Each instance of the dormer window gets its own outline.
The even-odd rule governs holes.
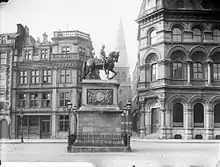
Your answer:
[[[177,0],[176,3],[176,7],[179,8],[184,8],[184,1],[182,0]]]
[[[25,50],[25,60],[31,60],[31,50]]]
[[[1,44],[6,44],[6,37],[4,36],[2,36],[1,40]]]
[[[62,53],[66,54],[70,52],[70,47],[68,46],[66,46],[62,48]]]
[[[48,49],[42,49],[41,52],[41,59],[48,59]]]

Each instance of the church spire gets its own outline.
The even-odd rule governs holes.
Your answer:
[[[120,22],[119,27],[117,33],[116,46],[116,50],[120,52],[119,60],[117,64],[116,62],[116,67],[129,67],[127,52],[124,36],[124,32],[123,27],[122,20],[120,17]]]

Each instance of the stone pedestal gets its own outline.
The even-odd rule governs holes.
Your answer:
[[[82,106],[76,111],[77,115],[77,136],[76,140],[71,147],[70,152],[98,152],[102,151],[106,152],[111,151],[127,151],[127,148],[124,143],[124,139],[122,134],[121,123],[121,115],[124,110],[120,110],[117,104],[118,102],[118,89],[119,85],[116,80],[82,80]]]

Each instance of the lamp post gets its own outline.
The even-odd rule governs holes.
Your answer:
[[[126,128],[126,106],[124,106],[123,109],[123,113],[121,114],[122,118],[122,123],[123,127],[122,125],[123,132],[123,135],[124,145],[127,146],[127,141]]]
[[[67,103],[68,119],[68,148],[67,148],[69,152],[71,146],[69,145],[71,145],[70,142],[70,113],[72,109],[72,103],[70,102]]]
[[[128,100],[127,105],[126,117],[127,129],[127,143],[128,151],[131,151],[130,142],[130,137],[132,133],[131,122],[130,116],[131,110],[131,102],[129,101]]]
[[[20,113],[19,115],[21,120],[20,119],[21,125],[21,143],[24,143],[23,136],[23,113],[21,108]]]

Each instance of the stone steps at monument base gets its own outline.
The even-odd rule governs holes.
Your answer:
[[[129,152],[132,150],[130,150],[126,147],[100,147],[84,146],[71,146],[69,150],[67,147],[67,149],[69,153],[80,152]]]

